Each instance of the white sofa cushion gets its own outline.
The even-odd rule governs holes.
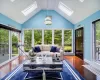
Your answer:
[[[42,47],[42,51],[50,51],[51,47],[51,45],[43,45]]]

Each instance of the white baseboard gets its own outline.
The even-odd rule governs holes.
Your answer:
[[[86,59],[84,59],[85,62],[89,64],[91,64],[91,61]]]
[[[90,65],[99,70],[100,70],[100,64],[96,63],[97,62],[92,62]]]
[[[84,67],[96,75],[100,76],[100,70],[97,69],[90,65],[83,65]]]
[[[100,64],[95,62],[96,61],[90,61],[86,59],[84,59],[84,61],[93,67],[99,70],[100,70]]]

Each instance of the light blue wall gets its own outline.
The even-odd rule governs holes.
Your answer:
[[[10,25],[18,29],[21,29],[21,24],[18,23],[9,18],[4,15],[0,13],[0,24],[9,25]]]
[[[92,22],[98,19],[100,19],[100,11],[97,11],[97,12],[88,17],[82,21],[76,24],[75,27],[76,28],[78,28],[78,25],[82,25],[84,28],[84,58],[88,60],[92,60]]]
[[[48,25],[47,27],[44,23],[44,20],[47,14],[47,11],[46,10],[42,10],[39,12],[34,16],[27,21],[23,24],[22,23],[22,28],[43,28],[44,29],[49,28],[53,29],[51,28],[58,28],[56,29],[61,28],[59,29],[63,28],[74,29],[74,25],[63,17],[55,11],[53,10],[49,10],[48,13],[51,17],[52,15],[52,25]]]

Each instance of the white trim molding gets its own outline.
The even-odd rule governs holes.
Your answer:
[[[91,64],[91,61],[86,59],[84,59],[85,62],[89,64]]]
[[[100,64],[98,62],[92,61],[85,59],[83,60],[87,63],[89,63],[87,64],[93,67],[98,70],[100,70]]]

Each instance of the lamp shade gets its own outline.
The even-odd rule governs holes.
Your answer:
[[[52,17],[50,16],[46,16],[44,23],[44,24],[49,25],[53,24],[52,23]]]

